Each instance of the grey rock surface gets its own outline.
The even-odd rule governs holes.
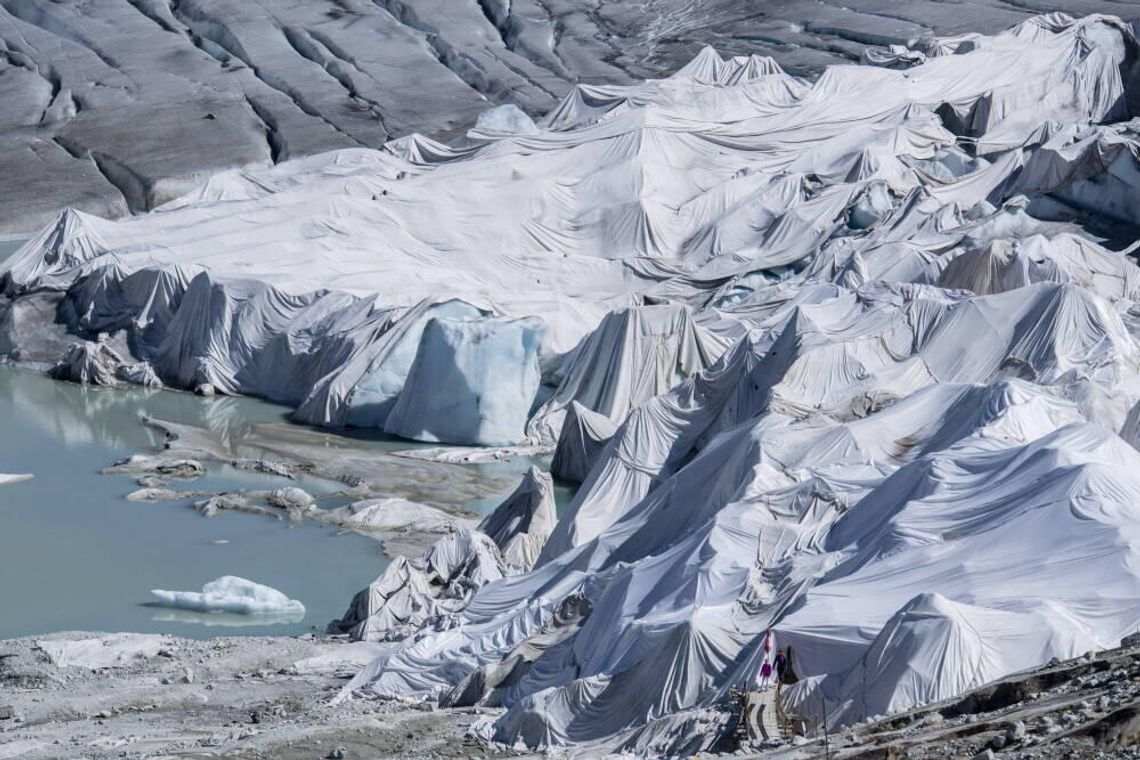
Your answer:
[[[66,206],[108,217],[149,210],[181,194],[219,170],[262,166],[335,148],[382,145],[387,139],[417,131],[444,139],[461,134],[492,105],[512,102],[533,115],[546,111],[573,83],[623,83],[672,72],[708,43],[725,54],[770,54],[793,73],[814,73],[826,65],[857,60],[867,46],[900,43],[932,33],[995,32],[1043,11],[1102,12],[1134,18],[1136,5],[1108,0],[1027,0],[1015,4],[984,0],[962,4],[921,0],[776,1],[770,2],[659,0],[606,2],[567,0],[177,0],[0,0],[0,189],[0,235],[35,231]]]

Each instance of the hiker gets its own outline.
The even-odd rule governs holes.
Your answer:
[[[763,645],[763,659],[757,684],[760,690],[766,690],[771,685],[772,677],[774,673],[772,658],[773,638],[770,628],[765,634]]]
[[[777,683],[783,683],[787,668],[787,658],[785,650],[781,649],[777,652],[774,663],[776,677]]]
[[[773,672],[773,664],[765,660],[760,670],[760,677],[758,683],[759,688],[762,690],[769,688]]]

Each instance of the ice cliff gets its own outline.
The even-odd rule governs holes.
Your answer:
[[[1116,644],[1140,625],[1140,455],[1135,448],[1140,428],[1140,273],[1130,256],[1140,198],[1139,47],[1131,26],[1111,17],[1048,14],[996,34],[924,39],[801,79],[767,58],[701,54],[671,77],[629,85],[579,85],[531,129],[503,129],[497,116],[453,146],[419,136],[287,162],[268,170],[224,173],[151,213],[115,222],[66,211],[4,266],[3,290],[15,300],[54,292],[67,328],[87,339],[114,334],[167,385],[260,395],[294,405],[301,420],[329,425],[367,424],[428,441],[557,445],[555,470],[583,482],[567,512],[552,527],[542,480],[534,476],[480,529],[452,532],[417,559],[397,561],[333,627],[386,645],[345,692],[501,705],[507,711],[479,728],[484,738],[533,746],[583,744],[661,754],[698,751],[717,738],[707,722],[731,689],[755,676],[768,632],[792,652],[799,683],[785,694],[786,707],[818,726],[822,703],[842,723],[947,697],[1014,670]]]

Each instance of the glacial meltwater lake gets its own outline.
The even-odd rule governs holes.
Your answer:
[[[134,477],[100,471],[131,454],[158,451],[162,434],[139,423],[142,415],[214,430],[238,430],[253,423],[284,422],[290,409],[251,398],[220,397],[202,398],[182,391],[92,388],[54,380],[37,373],[0,365],[0,473],[33,475],[33,479],[0,487],[0,639],[68,630],[162,632],[192,637],[239,634],[298,633],[319,628],[343,614],[353,595],[377,577],[389,562],[375,539],[305,520],[298,523],[229,510],[207,519],[191,507],[191,502],[130,502],[124,496],[139,488]],[[275,588],[306,605],[306,615],[300,622],[264,624],[234,616],[202,615],[148,606],[151,588],[199,591],[204,583],[224,575],[237,575]],[[266,490],[295,484],[315,495],[323,507],[345,504],[341,483],[307,476],[295,481],[207,462],[208,475],[191,481],[172,480],[172,489],[209,491]],[[415,443],[362,435],[337,439],[355,454],[414,448]],[[488,513],[512,488],[464,504],[471,512]],[[497,468],[514,482],[530,460],[478,466],[485,471]],[[560,507],[569,502],[573,491],[561,485],[555,489]]]
[[[160,435],[139,424],[139,414],[200,425],[223,414],[229,424],[281,420],[287,409],[251,399],[203,398],[179,392],[87,388],[0,365],[0,472],[33,474],[33,479],[0,488],[0,638],[69,630],[168,632],[192,637],[230,633],[297,633],[323,626],[344,612],[352,595],[373,580],[388,563],[375,540],[310,522],[294,524],[256,515],[228,512],[207,519],[182,502],[127,502],[123,496],[138,488],[131,476],[100,474],[102,469],[130,454],[155,450]],[[151,589],[194,590],[222,575],[236,575],[267,584],[304,603],[307,613],[299,624],[226,627],[181,621],[177,612],[147,606]],[[210,466],[209,475],[188,483],[173,482],[173,488],[206,490],[269,489],[293,483],[283,478]],[[296,484],[316,494],[339,490],[341,483],[304,478]],[[227,618],[198,617],[208,622],[235,622]]]
[[[32,479],[0,487],[0,639],[72,630],[160,632],[192,637],[243,634],[294,634],[323,628],[344,613],[353,595],[374,580],[390,562],[375,539],[309,521],[295,523],[247,513],[225,512],[207,519],[191,507],[191,502],[129,502],[124,497],[139,487],[134,476],[101,474],[101,470],[134,453],[153,453],[161,447],[161,434],[139,422],[142,415],[212,430],[238,431],[257,423],[285,423],[291,409],[251,398],[200,397],[181,391],[84,387],[0,364],[0,473],[33,475]],[[199,591],[206,582],[231,574],[274,587],[307,607],[303,620],[286,623],[190,613],[150,606],[152,589]],[[171,489],[205,491],[266,490],[295,484],[315,495],[322,507],[343,505],[342,483],[310,477],[294,481],[207,462],[208,475],[192,481],[171,481]],[[417,447],[415,443],[359,432],[350,437],[328,436],[357,456]],[[516,483],[528,460],[479,467]],[[470,512],[487,513],[511,488],[463,503]],[[20,244],[0,241],[0,262]],[[571,489],[556,488],[560,507],[570,500]]]

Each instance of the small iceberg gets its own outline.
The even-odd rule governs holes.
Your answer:
[[[223,576],[204,585],[201,592],[182,591],[152,590],[158,606],[167,607],[201,613],[223,613],[231,615],[278,616],[286,615],[297,620],[304,616],[305,608],[301,602],[291,599],[276,589],[237,576]]]

